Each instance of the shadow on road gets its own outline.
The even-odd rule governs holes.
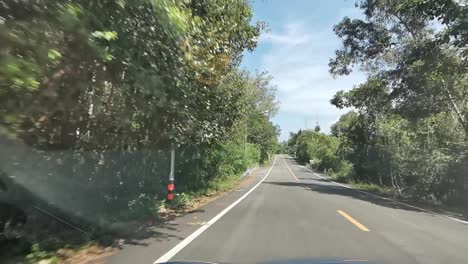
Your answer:
[[[303,180],[313,181],[324,182],[330,182],[330,180],[322,179],[313,179],[309,177],[298,177],[298,179]]]
[[[351,189],[336,185],[332,185],[331,181],[334,180],[329,176],[324,174],[316,173],[325,178],[316,179],[315,174],[302,166],[295,167],[295,171],[301,172],[310,175],[310,177],[299,177],[300,180],[309,181],[304,183],[295,183],[301,187],[307,186],[315,191],[327,194],[339,195],[370,202],[379,205],[391,208],[419,212],[425,212],[432,215],[439,214],[451,216],[463,220],[468,221],[468,211],[467,207],[463,205],[453,206],[448,206],[432,204],[424,201],[415,201],[408,198],[385,197],[379,197],[381,194],[372,194],[366,190],[359,191],[355,188]],[[287,163],[291,166],[296,165],[301,165],[293,158],[286,158],[288,159]],[[328,182],[331,184],[320,184],[320,182]],[[420,209],[414,207],[416,207],[422,208]]]
[[[389,199],[385,199],[369,194],[364,193],[351,189],[339,186],[327,184],[317,183],[291,182],[263,182],[267,184],[283,186],[299,187],[303,189],[304,187],[308,187],[314,192],[318,192],[323,194],[344,196],[368,202],[382,206],[397,209],[413,211],[419,212],[423,212],[423,210],[408,206],[401,203],[396,202]],[[322,182],[326,182],[326,180],[322,179],[307,179]]]
[[[181,240],[184,238],[182,237],[171,234],[170,235],[170,231],[177,231],[177,228],[173,227],[169,224],[163,224],[165,225],[161,225],[154,227],[155,226],[144,228],[130,235],[125,236],[121,237],[124,239],[123,244],[135,245],[148,246],[153,240],[160,241],[165,241],[174,238]]]
[[[164,217],[164,219],[160,219],[155,222],[153,221],[149,222],[145,225],[135,226],[123,229],[128,229],[124,232],[117,232],[113,235],[114,239],[118,237],[121,239],[121,243],[120,247],[125,244],[132,245],[138,245],[147,246],[155,241],[165,241],[173,239],[182,240],[185,238],[174,234],[180,233],[180,228],[184,228],[173,222],[173,220],[182,215],[180,215],[171,214]],[[181,214],[183,215],[192,214],[201,214],[205,212],[205,211],[201,209],[197,209]],[[122,230],[122,228],[122,227],[118,229]]]
[[[400,202],[387,198],[376,196],[372,194],[359,191],[355,189],[351,189],[336,185],[332,185],[329,180],[323,179],[299,178],[302,179],[306,179],[317,183],[303,182],[263,182],[266,184],[285,186],[298,187],[302,188],[307,187],[311,189],[311,191],[331,195],[336,195],[343,196],[372,203],[378,205],[390,208],[410,211],[419,212],[423,212],[433,216],[433,215],[438,214],[449,215],[463,220],[467,220],[467,216],[458,212],[452,212],[436,207],[431,207],[424,205],[422,205],[428,209],[423,210],[403,203],[401,202],[410,203],[406,201]],[[423,207],[419,205],[414,205],[418,207]]]

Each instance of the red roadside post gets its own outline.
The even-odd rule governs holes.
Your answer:
[[[168,185],[168,192],[167,199],[170,204],[173,201],[174,197],[174,188],[175,190],[174,182],[175,158],[175,148],[172,144],[171,149],[170,170]]]

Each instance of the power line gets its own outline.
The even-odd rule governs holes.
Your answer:
[[[64,224],[82,233],[87,235],[92,238],[96,239],[96,237],[91,234],[90,233],[85,231],[62,219],[44,210],[37,206],[34,206],[32,207],[39,211],[47,215]]]

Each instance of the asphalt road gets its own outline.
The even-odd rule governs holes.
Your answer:
[[[181,240],[183,245],[178,244],[168,255],[153,257],[173,261],[200,261],[230,263],[335,263],[339,260],[345,263],[446,263],[468,263],[468,225],[442,216],[383,199],[330,182],[309,171],[285,156],[279,156],[270,173],[257,187],[216,221],[211,221],[204,230],[193,233],[189,239]]]

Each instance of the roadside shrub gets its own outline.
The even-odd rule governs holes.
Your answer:
[[[155,215],[158,209],[162,204],[162,200],[158,200],[157,196],[153,196],[146,194],[140,194],[137,198],[128,202],[128,207],[129,209],[127,217],[129,220],[142,219],[151,217]]]
[[[334,179],[334,181],[342,183],[348,183],[350,180],[350,178],[346,176],[342,175],[338,175],[340,176],[335,176]]]
[[[348,176],[352,170],[352,165],[346,161],[345,161],[340,152],[340,139],[336,138],[336,137],[313,131],[302,131],[300,135],[297,137],[296,150],[295,152],[300,162],[304,162],[306,163],[312,160],[312,168],[322,171],[334,176]]]
[[[352,185],[360,189],[361,189],[380,195],[388,195],[392,193],[392,188],[389,187],[381,186],[374,184],[356,183],[352,183]]]
[[[55,264],[60,262],[60,258],[58,256],[57,257],[55,252],[51,251],[47,251],[41,248],[39,244],[34,244],[31,248],[31,252],[26,256],[26,260],[29,264],[44,263],[51,264]]]
[[[353,169],[353,165],[347,161],[341,159],[333,175],[333,176],[337,177],[348,178],[351,176]]]
[[[250,143],[246,143],[246,144],[233,141],[229,141],[220,146],[214,151],[211,152],[208,164],[211,168],[216,168],[213,172],[213,177],[226,177],[231,176],[238,175],[245,171],[247,168],[251,167],[259,162],[260,158],[260,151],[259,147],[255,144]]]
[[[189,205],[191,203],[192,199],[193,198],[189,195],[185,193],[182,193],[175,195],[173,200],[170,205],[173,209],[182,209]]]

